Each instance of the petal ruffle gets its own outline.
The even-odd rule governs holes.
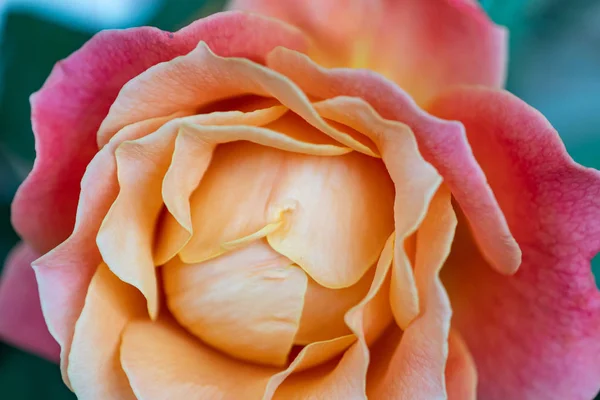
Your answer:
[[[13,225],[20,235],[40,253],[45,253],[66,239],[73,229],[80,190],[80,181],[88,164],[98,150],[96,134],[111,105],[124,84],[151,66],[190,52],[201,39],[209,44],[218,55],[243,57],[262,62],[268,51],[279,45],[302,50],[306,44],[303,35],[289,26],[274,20],[237,12],[228,12],[201,19],[175,33],[171,33],[148,27],[105,31],[98,34],[73,55],[57,64],[42,89],[31,98],[33,128],[36,138],[37,157],[32,171],[15,196],[12,215]]]
[[[372,348],[375,359],[372,366],[376,372],[370,375],[369,386],[369,397],[379,399],[439,399],[446,398],[445,372],[448,349],[448,338],[450,327],[451,310],[449,300],[440,280],[438,274],[450,250],[456,225],[456,218],[452,209],[450,192],[442,185],[431,201],[427,214],[417,233],[415,272],[415,279],[421,301],[421,314],[404,331],[396,341],[384,341],[384,345]],[[393,354],[389,359],[389,353]]]
[[[69,354],[68,375],[73,390],[79,399],[113,399],[136,400],[120,363],[120,346],[122,333],[126,325],[133,320],[143,318],[145,313],[145,308],[142,296],[133,288],[120,280],[109,270],[105,264],[100,264],[90,284],[83,309],[75,327],[71,350]]]
[[[366,68],[380,73],[393,80],[405,90],[420,104],[424,104],[445,88],[458,84],[472,84],[501,87],[505,78],[507,47],[507,37],[506,30],[493,24],[479,5],[472,0],[345,0],[325,1],[233,0],[229,7],[264,14],[293,24],[312,38],[314,46],[308,53],[314,60],[327,67],[343,67]]]
[[[125,83],[151,66],[189,52],[202,40],[211,45],[217,53],[227,56],[241,56],[261,62],[269,50],[278,45],[302,49],[305,38],[294,29],[270,19],[234,12],[220,14],[200,20],[173,34],[153,28],[138,28],[121,31],[107,31],[97,35],[79,51],[57,66],[43,88],[32,100],[33,125],[36,133],[38,157],[33,171],[17,193],[13,206],[13,221],[18,232],[38,250],[47,251],[65,239],[71,231],[77,206],[77,215],[74,232],[64,243],[35,263],[44,314],[50,331],[62,347],[63,375],[66,379],[67,357],[75,323],[83,306],[87,288],[94,272],[101,259],[95,243],[95,238],[104,217],[118,193],[114,149],[124,140],[136,139],[137,134],[122,134],[123,138],[113,140],[114,146],[106,145],[94,160],[89,162],[98,150],[96,133],[110,106]],[[158,127],[153,123],[182,115],[169,114],[147,121],[131,121],[144,126],[141,136],[154,131]],[[88,166],[83,182],[82,176]]]
[[[269,54],[267,62],[268,66],[287,76],[310,96],[319,99],[328,99],[338,96],[352,96],[362,99],[372,106],[383,118],[404,123],[409,126],[414,133],[421,152],[426,161],[430,162],[442,176],[446,185],[450,188],[454,197],[462,207],[475,233],[475,237],[485,256],[490,262],[492,266],[503,273],[513,273],[519,266],[521,259],[520,250],[509,229],[504,216],[486,180],[484,173],[474,157],[461,124],[435,118],[422,110],[396,85],[377,74],[364,70],[336,69],[323,69],[302,54],[281,47]]]
[[[42,314],[37,284],[31,264],[39,256],[35,250],[23,243],[19,243],[9,254],[0,278],[0,338],[4,341],[53,361],[58,361],[60,348],[49,332]]]
[[[464,223],[460,223],[454,248],[443,275],[455,311],[453,322],[462,335],[476,363],[479,376],[478,395],[484,399],[531,398],[588,399],[596,395],[600,386],[600,295],[591,272],[590,261],[600,248],[600,172],[577,165],[568,155],[557,133],[541,114],[508,92],[465,87],[447,92],[433,103],[431,111],[443,118],[458,120],[463,123],[475,155],[485,172],[519,244],[523,251],[523,265],[514,277],[503,277],[486,268],[486,263],[475,247]]]

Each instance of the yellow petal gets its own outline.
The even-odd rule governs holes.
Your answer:
[[[185,332],[175,324],[163,321],[155,322],[136,321],[127,326],[123,335],[121,349],[121,362],[135,394],[139,400],[155,400],[174,399],[197,400],[215,399],[226,400],[258,399],[262,397],[268,380],[278,370],[254,365],[233,359],[209,347]]]
[[[401,328],[405,328],[419,314],[419,301],[411,264],[405,250],[405,241],[417,228],[425,216],[430,201],[441,182],[441,178],[432,166],[424,160],[420,154],[413,134],[407,126],[398,122],[383,119],[363,100],[350,97],[338,97],[317,103],[315,107],[322,116],[347,125],[368,136],[377,144],[396,191],[394,209],[397,238],[392,271],[392,288],[390,292],[390,299],[395,318]]]
[[[294,340],[296,344],[308,344],[313,342],[330,340],[342,336],[349,335],[351,332],[344,320],[345,313],[359,303],[369,290],[375,271],[373,267],[355,284],[349,287],[341,289],[330,289],[322,286],[312,279],[309,279],[299,329]]]
[[[75,327],[75,331],[69,355],[68,374],[73,389],[79,399],[135,399],[126,376],[120,364],[119,353],[121,334],[127,323],[134,319],[143,317],[145,309],[143,299],[135,289],[122,282],[109,270],[105,264],[101,264],[92,279],[86,298],[84,307]]]
[[[264,240],[258,240],[240,249],[199,264],[183,264],[178,258],[163,266],[167,303],[174,316],[187,330],[200,338],[206,343],[234,357],[257,363],[280,366],[286,364],[288,355],[292,347],[302,311],[307,282],[307,275],[289,260],[271,249]]]
[[[399,397],[414,398],[446,398],[446,391],[444,375],[448,353],[448,336],[450,328],[451,307],[448,297],[438,275],[439,271],[449,254],[457,221],[451,203],[451,195],[446,187],[442,185],[432,200],[426,217],[417,233],[417,241],[415,275],[422,306],[422,314],[405,329],[403,335],[395,342],[388,342],[387,345],[374,346],[372,353],[392,354],[391,358],[383,357],[374,363],[386,362],[385,366],[373,365],[374,370],[384,370],[384,373],[370,375],[369,386],[369,397],[381,399],[395,399]]]

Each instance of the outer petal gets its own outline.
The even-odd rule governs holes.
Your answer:
[[[479,165],[473,156],[462,125],[433,117],[420,109],[416,105],[399,87],[381,76],[369,71],[342,69],[325,69],[318,66],[307,57],[299,53],[278,47],[269,55],[268,62],[269,66],[289,77],[310,96],[319,99],[327,99],[337,96],[352,96],[360,98],[367,102],[384,118],[405,123],[412,129],[419,145],[419,149],[426,161],[432,164],[442,176],[446,185],[450,188],[454,197],[465,211],[483,253],[495,268],[504,273],[512,273],[519,267],[521,253],[509,230],[505,219]]]
[[[33,100],[33,120],[38,142],[38,158],[33,171],[16,195],[13,211],[13,221],[18,231],[39,250],[47,251],[65,238],[72,228],[76,204],[78,208],[76,227],[70,238],[36,263],[43,310],[51,332],[63,348],[63,354],[68,353],[75,323],[83,305],[87,287],[101,259],[94,240],[103,219],[118,192],[113,151],[120,142],[154,131],[154,122],[164,120],[159,118],[138,122],[146,127],[134,134],[128,132],[116,141],[90,165],[83,180],[79,205],[77,199],[83,171],[97,151],[96,131],[123,84],[152,65],[186,53],[195,48],[200,40],[204,40],[222,55],[241,56],[260,61],[271,48],[278,45],[301,48],[304,40],[301,34],[269,19],[238,13],[223,13],[196,22],[173,34],[150,28],[143,28],[101,33],[68,59],[57,66],[46,84]],[[175,116],[171,114],[163,118],[170,119]],[[53,227],[51,233],[46,227]],[[67,358],[63,357],[65,367]]]
[[[432,111],[441,117],[463,121],[475,154],[483,168],[523,252],[523,266],[514,277],[502,277],[485,268],[485,262],[472,244],[468,233],[460,223],[456,241],[445,277],[455,312],[454,320],[474,357],[479,375],[479,397],[492,400],[514,398],[590,399],[598,392],[600,371],[600,295],[591,272],[590,261],[600,248],[600,172],[575,164],[568,155],[556,132],[542,115],[509,93],[481,88],[459,88],[440,97],[432,106]]]
[[[13,224],[21,236],[42,254],[66,239],[73,229],[81,179],[86,167],[97,151],[96,132],[121,88],[125,83],[151,66],[189,52],[202,40],[208,43],[216,53],[225,56],[242,56],[261,62],[269,50],[278,45],[302,50],[305,40],[300,33],[276,21],[240,13],[221,13],[198,21],[175,33],[171,33],[147,27],[115,31],[105,31],[98,34],[77,52],[56,65],[42,89],[31,98],[33,128],[36,138],[37,158],[32,172],[17,192],[13,206]]]
[[[426,102],[442,89],[455,84],[479,84],[500,87],[504,83],[507,47],[506,30],[494,25],[475,0],[341,0],[329,1],[233,0],[230,7],[262,13],[289,22],[303,30],[312,38],[315,45],[309,54],[322,65],[367,68],[383,74],[397,83],[421,104]]]
[[[52,361],[58,361],[59,353],[59,347],[48,331],[41,310],[37,285],[31,264],[39,255],[30,247],[22,243],[16,246],[9,255],[4,268],[0,282],[0,338],[7,342],[37,354]]]

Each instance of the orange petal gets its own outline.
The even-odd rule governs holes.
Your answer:
[[[119,351],[122,331],[131,320],[142,317],[145,311],[143,300],[137,291],[115,277],[105,264],[100,264],[90,284],[83,309],[77,322],[69,356],[68,375],[75,394],[81,399],[135,399],[126,376],[120,364]]]
[[[304,122],[300,126],[301,131],[289,124],[300,122],[288,112],[284,117],[278,118],[286,109],[280,106],[241,113],[235,111],[225,112],[218,112],[186,118],[172,122],[180,124],[172,161],[164,180],[162,192],[165,203],[171,214],[165,217],[162,233],[156,249],[155,262],[160,265],[167,261],[183,248],[190,238],[194,227],[190,211],[190,194],[202,180],[216,144],[243,140],[293,152],[318,155],[337,155],[347,153],[351,149],[344,148],[322,133]],[[240,238],[234,235],[225,240],[209,232],[208,238],[202,239],[203,232],[198,232],[192,242],[207,239],[212,242],[212,247],[204,250],[204,255],[193,261],[200,261],[206,257],[213,256],[219,253],[221,242]],[[222,123],[234,124],[229,126],[221,126]],[[252,233],[245,230],[242,236]],[[213,179],[207,176],[204,181]],[[265,127],[257,126],[265,123]]]
[[[383,119],[363,100],[350,97],[339,97],[316,103],[315,107],[320,114],[329,119],[348,125],[372,139],[379,147],[384,162],[395,187],[396,195],[394,207],[396,233],[398,237],[394,256],[392,272],[392,288],[390,292],[390,299],[396,320],[401,328],[405,328],[419,313],[419,302],[411,264],[405,249],[405,242],[417,228],[424,217],[430,200],[442,180],[435,169],[422,158],[413,134],[407,126],[398,122]]]
[[[393,255],[394,241],[393,233],[387,240],[376,267],[375,274],[369,291],[359,304],[347,313],[345,317],[346,322],[358,341],[349,348],[339,361],[308,370],[299,374],[291,375],[297,368],[301,370],[311,361],[318,357],[318,352],[323,351],[327,356],[334,350],[343,349],[342,345],[346,345],[347,336],[325,342],[319,342],[306,346],[300,353],[294,362],[285,371],[273,376],[268,385],[267,396],[274,392],[276,399],[303,399],[307,398],[330,399],[352,399],[365,397],[366,375],[369,362],[369,354],[368,345],[380,335],[392,319],[388,301],[389,271]]]
[[[417,233],[417,243],[415,276],[423,310],[421,315],[408,325],[399,341],[388,342],[381,346],[375,346],[372,351],[393,354],[389,360],[384,357],[375,362],[386,362],[386,366],[374,366],[373,368],[382,372],[370,376],[369,387],[369,397],[381,399],[413,398],[417,399],[444,398],[446,394],[444,374],[448,352],[447,340],[450,327],[451,310],[449,300],[438,276],[439,271],[450,251],[456,225],[456,218],[452,209],[450,192],[445,187],[441,187],[432,200],[427,215]]]
[[[449,349],[445,372],[446,388],[448,400],[475,400],[477,397],[477,370],[473,359],[466,345],[457,330],[451,330],[449,337]]]
[[[219,147],[215,153],[213,161],[191,201],[194,235],[180,255],[188,263],[198,262],[222,253],[224,244],[252,234],[271,224],[285,220],[284,226],[271,232],[264,231],[272,247],[298,264],[316,281],[330,287],[347,287],[357,282],[377,258],[385,239],[392,229],[391,205],[393,197],[393,190],[382,167],[377,160],[357,154],[329,157],[314,156],[285,152],[244,142]],[[346,200],[361,197],[361,202]],[[320,192],[317,203],[314,194]],[[335,219],[336,224],[326,223]],[[362,246],[353,246],[358,241]]]
[[[285,157],[283,167],[269,200],[268,213],[275,219],[283,218],[284,226],[266,236],[273,248],[297,263],[318,283],[328,288],[343,288],[355,284],[376,261],[387,238],[393,231],[393,208],[394,190],[381,161],[356,153],[336,157]]]
[[[135,321],[127,326],[123,335],[121,349],[121,362],[136,396],[141,400],[183,399],[190,400],[220,399],[225,400],[258,399],[262,397],[268,380],[277,370],[270,368],[253,365],[230,358],[208,347],[196,338],[192,337],[172,323],[162,322]]]
[[[329,340],[352,333],[344,321],[345,313],[359,303],[369,290],[374,276],[374,267],[368,272],[355,284],[349,287],[341,289],[330,289],[320,285],[313,279],[309,279],[299,328],[294,341],[297,344],[308,344],[314,342]]]
[[[267,97],[274,97],[313,126],[346,146],[363,153],[376,156],[376,152],[370,147],[371,143],[367,138],[340,131],[325,122],[314,110],[305,94],[292,82],[284,76],[268,68],[242,58],[225,58],[216,56],[204,42],[200,42],[197,48],[188,54],[166,63],[158,64],[132,80],[124,86],[99,130],[98,138],[110,137],[112,133],[132,122],[164,115],[183,110],[196,110],[216,101],[249,94]]]
[[[254,242],[243,248],[199,264],[185,264],[176,259],[165,265],[163,271],[167,301],[169,308],[177,320],[192,333],[210,345],[232,356],[257,363],[280,366],[286,364],[300,320],[307,283],[307,275],[289,260],[273,250],[263,240]]]
[[[466,214],[478,244],[486,258],[494,268],[505,274],[513,274],[517,269],[521,261],[521,252],[518,245],[508,227],[507,221],[488,183],[481,167],[473,154],[473,138],[467,139],[464,127],[458,122],[439,119],[420,109],[408,95],[394,83],[369,70],[335,69],[324,69],[303,54],[280,47],[269,53],[268,66],[288,76],[312,98],[325,99],[341,96],[352,96],[362,99],[372,106],[380,115],[387,119],[406,123],[413,131],[425,160],[431,163],[443,178],[445,183],[451,190],[454,197]],[[448,103],[436,100],[435,111],[438,115],[443,108],[440,104],[458,104],[455,108],[466,110],[475,109],[462,106],[460,101],[451,96],[444,96]],[[496,103],[480,101],[479,105]],[[445,115],[449,120],[458,118]],[[480,116],[486,113],[478,113],[473,115]]]

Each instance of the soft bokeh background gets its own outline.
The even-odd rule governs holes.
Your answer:
[[[225,0],[0,0],[0,269],[7,252],[19,240],[9,224],[10,203],[16,189],[31,167],[34,157],[34,143],[29,120],[29,95],[40,87],[55,62],[69,55],[100,29],[152,25],[168,30],[175,30],[196,18],[220,10]],[[560,133],[571,155],[581,164],[600,169],[600,0],[480,0],[493,19],[511,29],[511,52],[508,89],[543,112]],[[57,366],[0,342],[0,398],[9,400],[74,399],[74,395],[63,386]],[[596,276],[600,276],[600,256],[593,261]]]

